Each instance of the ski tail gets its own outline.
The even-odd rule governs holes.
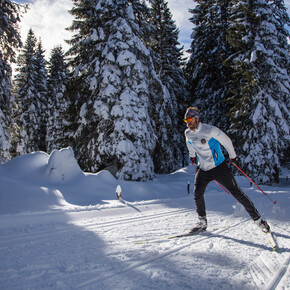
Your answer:
[[[273,250],[274,251],[278,251],[278,245],[272,232],[270,231],[266,233],[268,236],[270,244]]]

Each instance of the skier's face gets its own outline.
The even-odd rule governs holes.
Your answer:
[[[187,126],[190,130],[195,131],[198,126],[199,122],[199,119],[194,117],[188,117],[187,119],[186,117],[186,122]]]

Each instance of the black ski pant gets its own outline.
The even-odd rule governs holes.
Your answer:
[[[237,183],[231,170],[226,163],[226,160],[223,163],[216,167],[208,171],[204,171],[198,167],[196,168],[195,179],[194,186],[195,184],[194,193],[194,198],[197,212],[199,216],[206,216],[206,210],[204,196],[205,191],[207,186],[211,181],[216,180],[224,187],[242,204],[253,220],[258,220],[261,216],[250,199],[248,197],[239,187]]]

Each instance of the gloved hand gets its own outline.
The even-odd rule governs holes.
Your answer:
[[[230,161],[233,165],[237,165],[238,161],[238,157],[234,157],[236,158],[230,159]]]
[[[190,157],[190,159],[192,163],[192,165],[196,164],[195,165],[197,164],[196,160],[197,162],[196,157]]]

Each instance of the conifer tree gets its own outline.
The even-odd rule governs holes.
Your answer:
[[[41,48],[37,46],[37,40],[32,30],[30,29],[24,46],[18,58],[18,64],[17,73],[15,80],[16,100],[18,105],[17,110],[15,113],[15,118],[21,128],[21,131],[19,136],[19,140],[16,151],[21,154],[41,150],[45,150],[44,145],[45,143],[43,139],[44,137],[42,125],[43,125],[43,117],[45,113],[44,107],[45,105],[43,98],[44,91],[43,82],[43,64],[41,64],[42,59],[41,54]]]
[[[47,62],[44,55],[45,51],[43,48],[41,39],[39,39],[35,55],[36,65],[36,80],[37,98],[39,102],[41,115],[40,114],[39,133],[39,150],[47,152],[47,142],[46,138],[48,113],[47,109],[48,105],[48,99],[47,74]]]
[[[64,120],[65,114],[68,108],[68,103],[64,96],[68,79],[68,75],[67,66],[64,57],[64,53],[61,46],[57,46],[52,49],[49,63],[48,72],[48,79],[47,83],[48,87],[48,105],[47,110],[48,114],[47,129],[47,134],[46,138],[47,142],[47,151],[50,152],[55,149],[60,149],[65,142],[65,127]]]
[[[229,41],[235,49],[235,53],[226,61],[234,70],[232,81],[233,95],[229,102],[231,107],[230,116],[232,123],[230,133],[240,146],[239,153],[243,165],[257,182],[265,183],[279,180],[279,174],[280,160],[287,159],[286,152],[289,147],[289,92],[290,88],[289,71],[289,46],[286,39],[290,35],[285,26],[290,22],[283,1],[249,1],[236,1],[231,18],[231,28],[229,32]]]
[[[192,98],[192,103],[200,109],[202,113],[202,120],[206,122],[217,126],[226,131],[229,125],[226,114],[229,108],[224,101],[230,96],[229,80],[231,73],[231,69],[223,64],[224,62],[231,53],[231,46],[228,45],[227,39],[228,19],[232,1],[202,0],[198,0],[198,5],[189,11],[194,15],[190,19],[194,26],[192,34],[192,42],[190,51],[191,55],[186,68],[187,76],[190,89],[190,95]]]
[[[11,100],[11,68],[8,63],[4,61],[1,50],[0,53],[0,164],[10,159],[10,158],[11,136],[9,129],[12,121],[11,116],[11,111],[12,107]]]
[[[178,36],[179,32],[176,26],[166,2],[163,0],[151,0],[151,17],[152,31],[151,46],[156,72],[162,83],[163,87],[163,93],[159,95],[155,106],[157,119],[155,119],[157,136],[157,142],[154,154],[154,165],[156,173],[168,173],[182,166],[183,160],[184,142],[182,118],[185,110],[185,105],[188,97],[186,80],[181,67],[183,63],[182,56],[182,48],[179,47]]]
[[[70,115],[74,114],[75,122],[70,122],[71,139],[77,152],[78,161],[83,169],[94,171],[99,170],[111,164],[115,167],[117,178],[129,180],[145,180],[154,176],[152,155],[156,142],[155,126],[151,117],[154,112],[152,105],[154,97],[162,88],[155,72],[150,52],[145,46],[147,29],[146,22],[148,8],[140,1],[111,0],[107,1],[101,0],[90,1],[76,0],[71,13],[76,17],[70,29],[75,32],[75,36],[68,42],[73,46],[69,51],[72,74],[68,91],[72,104],[70,108]]]
[[[7,161],[11,158],[11,146],[14,127],[12,123],[12,107],[14,102],[12,96],[11,90],[12,90],[11,78],[12,74],[11,64],[15,62],[16,49],[22,46],[18,25],[22,13],[26,11],[26,6],[21,5],[10,1],[11,0],[2,0],[0,3],[0,163]]]

